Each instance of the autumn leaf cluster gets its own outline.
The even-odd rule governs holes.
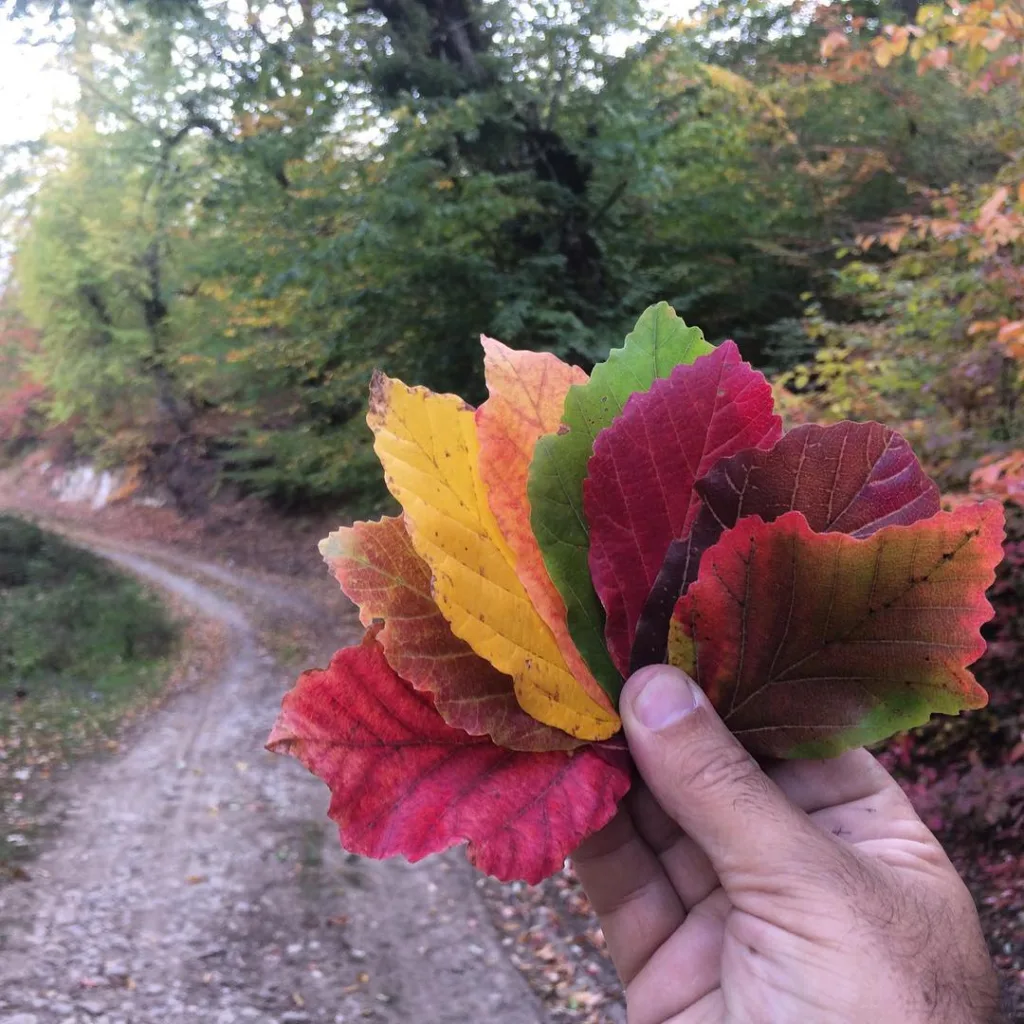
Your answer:
[[[549,353],[513,350],[483,338],[488,398],[478,407],[376,373],[367,417],[389,488],[403,514],[342,528],[322,542],[322,553],[367,630],[361,643],[338,652],[327,669],[305,673],[287,696],[268,745],[294,755],[328,783],[344,846],[366,856],[419,858],[465,841],[473,864],[498,878],[537,881],[556,870],[584,837],[606,824],[631,782],[617,705],[624,676],[644,666],[667,661],[690,672],[751,753],[776,757],[830,756],[946,713],[982,706],[987,698],[967,668],[985,649],[978,629],[992,614],[984,595],[1001,555],[1002,509],[995,501],[942,511],[938,492],[903,437],[877,423],[806,424],[784,434],[768,382],[727,341],[715,349],[662,302],[646,311],[624,344],[588,376]]]

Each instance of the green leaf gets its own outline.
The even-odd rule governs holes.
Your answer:
[[[611,660],[604,640],[604,613],[593,586],[589,568],[589,536],[583,509],[583,483],[596,436],[621,413],[625,401],[635,392],[648,390],[655,379],[667,377],[677,365],[693,363],[698,357],[713,350],[698,328],[689,328],[665,301],[646,309],[622,348],[614,350],[606,361],[595,368],[588,384],[571,387],[566,399],[561,432],[539,438],[528,478],[531,520],[548,571],[565,602],[570,635],[598,682],[616,700],[623,680]]]

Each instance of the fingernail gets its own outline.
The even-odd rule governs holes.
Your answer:
[[[695,710],[698,705],[697,687],[682,671],[668,667],[657,667],[647,671],[641,681],[642,688],[632,702],[634,713],[643,725],[653,731],[662,730],[678,722]]]

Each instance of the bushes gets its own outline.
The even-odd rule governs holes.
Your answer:
[[[0,516],[0,700],[16,695],[41,696],[57,690],[84,693],[102,692],[114,676],[123,682],[124,670],[139,668],[167,655],[173,646],[174,630],[161,604],[130,579],[108,568],[102,561],[21,520]]]
[[[5,460],[17,458],[37,440],[46,418],[42,408],[46,390],[41,386],[33,384],[25,384],[9,394],[0,397],[0,465]]]

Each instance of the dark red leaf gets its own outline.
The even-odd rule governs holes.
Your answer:
[[[879,424],[843,422],[832,426],[804,425],[789,432],[769,450],[750,449],[718,462],[696,487],[700,503],[688,536],[671,544],[641,616],[632,657],[631,670],[664,660],[669,618],[676,602],[696,577],[703,552],[743,517],[756,515],[768,523],[789,511],[801,511],[814,533],[838,532],[864,538],[888,525],[907,525],[935,514],[940,508],[939,490],[925,474],[908,443],[899,434]]]
[[[693,485],[723,457],[750,447],[771,446],[781,433],[781,421],[773,414],[771,389],[764,377],[742,361],[734,342],[725,342],[712,352],[674,370],[668,378],[655,381],[649,391],[634,393],[612,425],[597,435],[584,486],[584,509],[590,533],[590,568],[594,585],[607,613],[605,640],[620,670],[626,670],[637,620],[672,541],[687,534],[698,504]]]
[[[401,854],[413,861],[466,841],[468,857],[478,868],[502,880],[521,879],[535,883],[559,869],[581,840],[607,823],[630,784],[626,759],[585,748],[576,752],[516,752],[497,746],[486,737],[474,737],[445,723],[427,695],[415,690],[390,668],[372,628],[360,645],[337,652],[328,669],[306,672],[283,701],[281,713],[268,742],[268,749],[293,755],[331,787],[330,817],[338,823],[345,849],[379,859]]]

